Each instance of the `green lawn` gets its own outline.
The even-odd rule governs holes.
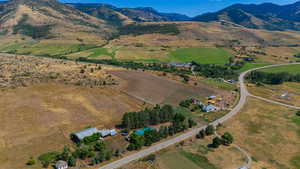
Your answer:
[[[181,48],[183,49],[178,49],[174,51],[170,52],[169,56],[171,61],[182,62],[186,63],[189,62],[194,61],[198,63],[205,64],[218,64],[223,65],[227,63],[228,63],[230,57],[233,56],[232,54],[224,49],[220,48]]]
[[[271,73],[275,73],[286,72],[294,74],[299,74],[300,72],[300,65],[289,65],[285,66],[282,66],[270,68],[262,70],[260,71]]]

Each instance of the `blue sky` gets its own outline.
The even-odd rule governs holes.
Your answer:
[[[288,4],[293,3],[298,1],[300,0],[59,0],[62,2],[70,2],[93,3],[105,3],[112,4],[118,7],[152,7],[160,11],[165,12],[175,12],[185,14],[191,16],[193,16],[201,14],[207,12],[211,12],[216,11],[233,4],[236,3],[247,3],[245,4],[253,3],[257,3],[270,2],[278,4]]]

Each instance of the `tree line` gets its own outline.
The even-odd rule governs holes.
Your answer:
[[[124,114],[122,120],[122,127],[124,128],[131,129],[135,129],[144,127],[150,125],[156,125],[161,123],[170,122],[172,119],[173,121],[174,114],[174,110],[172,106],[170,105],[166,105],[162,106],[156,105],[153,109],[147,108],[141,111],[135,112],[129,112]]]
[[[214,148],[218,148],[221,144],[222,145],[228,146],[233,143],[234,139],[232,135],[230,133],[226,132],[221,136],[222,137],[217,136],[213,138],[211,146]],[[204,139],[206,136],[210,136],[214,134],[215,134],[215,127],[211,125],[210,125],[204,129],[199,131],[199,132],[196,136],[196,138],[200,139]]]
[[[298,74],[292,74],[287,72],[275,73],[270,73],[258,71],[253,71],[247,76],[247,80],[248,80],[253,83],[261,83],[268,84],[277,85],[281,84],[285,82],[300,82],[300,73]]]
[[[144,146],[150,146],[154,143],[160,141],[160,140],[168,137],[180,132],[182,132],[189,128],[191,128],[196,125],[198,124],[190,118],[188,119],[183,115],[179,113],[176,113],[173,118],[172,123],[171,125],[167,126],[161,126],[159,130],[154,129],[145,131],[144,135],[137,135],[136,133],[132,133],[130,136],[130,143],[128,147],[127,148],[129,151],[142,149],[141,148]]]
[[[149,70],[160,71],[168,73],[176,73],[183,77],[185,80],[187,79],[185,75],[191,75],[192,71],[189,69],[183,68],[179,68],[163,63],[145,63],[129,61],[120,61],[113,59],[105,59],[101,60],[97,59],[91,59],[84,57],[79,57],[76,61],[85,62],[99,64],[103,64],[116,66],[123,67],[127,69],[140,70]],[[203,76],[207,77],[216,78],[235,79],[239,76],[238,75],[233,67],[229,66],[216,65],[208,64],[200,64],[193,62],[192,62],[191,66],[193,66],[193,71],[198,73]]]

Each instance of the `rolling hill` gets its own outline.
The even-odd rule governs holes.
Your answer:
[[[265,3],[257,5],[253,4],[246,5],[242,4],[236,4],[214,13],[208,13],[201,15],[197,16],[192,20],[197,21],[205,22],[216,21],[225,21],[234,23],[249,28],[259,29],[276,30],[300,30],[300,2],[298,2],[293,4],[280,6],[272,3]]]

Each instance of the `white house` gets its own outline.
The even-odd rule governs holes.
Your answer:
[[[60,160],[56,162],[55,167],[57,169],[67,169],[68,167],[68,166],[67,162]]]

